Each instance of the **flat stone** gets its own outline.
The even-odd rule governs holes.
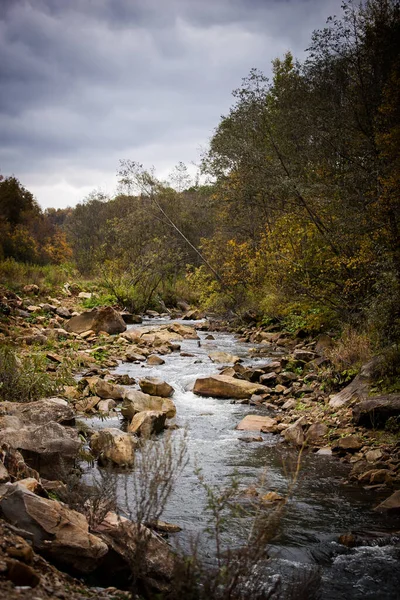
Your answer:
[[[277,423],[276,419],[267,416],[255,415],[247,415],[236,427],[237,430],[251,431],[255,431],[272,432],[274,429]]]
[[[211,376],[197,379],[194,386],[193,391],[197,395],[214,397],[219,398],[225,398],[238,399],[249,398],[254,394],[267,392],[267,388],[260,384],[250,382],[225,375],[213,375]]]
[[[397,490],[390,496],[376,507],[375,510],[381,512],[400,512],[400,490]]]

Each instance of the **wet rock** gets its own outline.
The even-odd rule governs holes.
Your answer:
[[[252,383],[247,381],[224,375],[213,375],[206,377],[197,379],[194,386],[193,391],[195,394],[203,396],[209,396],[219,398],[227,398],[238,399],[249,398],[254,394],[266,392],[267,388],[264,386],[256,383]]]
[[[67,332],[82,333],[89,330],[93,330],[97,333],[101,331],[111,334],[123,333],[126,329],[126,326],[121,316],[111,307],[101,307],[83,313],[77,316],[72,317],[66,324],[66,328]]]
[[[285,498],[273,491],[271,491],[266,494],[262,496],[261,500],[265,503],[269,504],[270,503],[278,503],[285,502]]]
[[[149,355],[146,362],[148,362],[146,363],[153,366],[166,364],[165,363],[165,360],[158,356],[153,354],[154,355]]]
[[[155,435],[161,432],[165,426],[166,416],[164,412],[151,410],[153,411],[145,411],[135,414],[131,422],[128,427],[128,432],[131,433],[136,434],[142,437],[150,437],[151,435]]]
[[[317,455],[326,456],[332,456],[332,450],[330,447],[326,446],[327,447],[320,448],[316,453]]]
[[[265,439],[261,436],[253,436],[251,437],[239,437],[238,440],[246,443],[261,442],[265,441],[263,440]]]
[[[81,514],[56,501],[39,497],[17,484],[5,484],[1,489],[0,507],[4,518],[11,524],[23,525],[24,529],[32,534],[34,549],[42,553],[58,563],[69,566],[79,572],[86,573],[92,571],[107,552],[107,545],[98,537],[89,533],[88,524],[85,517]]]
[[[390,496],[376,507],[375,510],[379,512],[396,512],[396,513],[400,512],[400,490],[397,490]]]
[[[132,419],[136,413],[149,410],[161,411],[165,414],[167,418],[171,418],[175,416],[176,412],[176,406],[170,398],[165,398],[157,396],[153,396],[144,393],[138,390],[132,390],[126,393],[121,409],[121,412],[124,417],[128,419]]]
[[[183,530],[182,529],[181,527],[175,524],[168,523],[164,521],[156,520],[158,521],[153,521],[145,524],[145,526],[155,531],[162,533],[177,533]]]
[[[95,456],[101,464],[107,464],[112,463],[119,466],[128,467],[133,466],[135,449],[138,443],[137,439],[129,433],[123,432],[115,428],[105,428],[94,433],[90,440],[90,446]]]
[[[237,430],[250,431],[254,431],[273,432],[277,423],[276,419],[267,416],[257,415],[247,415],[236,427]]]
[[[173,395],[174,389],[167,383],[160,378],[152,377],[147,377],[139,380],[139,385],[142,391],[147,394],[154,396],[169,397]]]
[[[400,394],[389,394],[366,399],[362,401],[353,408],[353,419],[355,423],[367,427],[371,427],[375,428],[384,426],[387,420],[392,417],[400,417]]]
[[[122,312],[120,314],[123,320],[126,324],[141,324],[143,320],[141,316],[127,312]]]
[[[212,352],[208,355],[212,362],[224,364],[228,364],[230,363],[234,364],[240,362],[241,360],[239,356],[237,356],[224,352],[218,351],[214,351],[216,352]]]

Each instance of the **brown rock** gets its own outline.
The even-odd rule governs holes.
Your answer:
[[[139,385],[142,391],[147,394],[154,396],[169,397],[173,395],[174,389],[167,383],[160,378],[152,377],[147,377],[139,380]]]
[[[390,496],[376,507],[375,510],[381,512],[400,512],[400,490],[397,490]]]
[[[24,529],[33,534],[33,547],[60,563],[70,566],[80,572],[87,573],[94,569],[99,562],[100,558],[107,553],[107,546],[101,539],[89,533],[86,518],[81,514],[56,501],[43,498],[35,495],[16,483],[17,484],[8,484],[0,500],[0,504],[3,516],[9,522],[13,524],[23,523]]]
[[[147,359],[147,364],[157,366],[155,365],[160,365],[165,364],[165,360],[160,357],[156,355],[149,355]]]
[[[332,447],[333,451],[344,452],[355,452],[361,449],[363,445],[363,441],[359,437],[355,435],[350,435],[339,439]]]
[[[355,423],[374,428],[384,426],[389,417],[400,417],[400,394],[389,394],[366,399],[362,401],[353,408],[353,419]]]
[[[252,383],[247,381],[224,375],[214,375],[208,377],[198,378],[195,383],[193,390],[195,394],[203,396],[208,396],[220,398],[227,398],[238,399],[249,398],[254,394],[266,392],[267,388],[264,386],[256,383]]]
[[[305,438],[303,430],[300,424],[297,422],[287,428],[283,433],[284,438],[287,443],[295,445],[301,447],[305,442]]]
[[[106,428],[98,431],[90,438],[90,446],[94,454],[101,464],[113,463],[119,466],[125,466],[129,467],[133,465],[134,461],[134,454],[137,443],[137,438],[130,434],[121,431],[115,428]]]
[[[102,331],[111,334],[123,333],[126,329],[126,326],[121,316],[111,307],[101,307],[81,314],[70,319],[65,326],[67,331],[77,333],[81,333],[90,330],[97,332]]]
[[[230,363],[234,364],[240,362],[241,360],[239,356],[235,356],[231,354],[224,352],[218,351],[214,351],[216,352],[210,352],[209,355],[208,355],[212,362],[224,364],[230,364]]]
[[[257,415],[248,415],[237,425],[236,429],[246,431],[258,431],[269,432],[273,431],[277,423],[276,419],[267,416]]]
[[[328,427],[323,423],[313,423],[309,428],[307,432],[307,441],[310,442],[317,442],[321,440],[328,432]]]
[[[171,399],[157,396],[151,396],[140,391],[136,390],[130,390],[125,396],[121,410],[123,416],[128,419],[132,419],[136,413],[149,410],[162,411],[166,416],[166,418],[170,418],[174,417],[176,413],[176,409],[175,405]]]
[[[150,437],[151,435],[160,433],[165,428],[166,414],[160,411],[143,411],[135,414],[131,422],[128,427],[128,432],[144,437]]]

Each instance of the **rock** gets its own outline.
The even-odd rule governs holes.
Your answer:
[[[22,486],[29,491],[37,495],[43,495],[44,491],[40,483],[36,478],[31,477],[29,478],[19,479],[18,482],[19,485]]]
[[[361,475],[360,475],[358,479],[360,483],[365,484],[373,484],[371,485],[386,483],[391,483],[392,480],[390,472],[386,469],[373,469],[367,471]]]
[[[139,385],[142,391],[147,394],[154,396],[169,397],[173,395],[174,389],[167,383],[160,378],[152,377],[147,377],[139,380]]]
[[[397,490],[390,496],[376,507],[374,510],[381,512],[400,512],[400,490]]]
[[[178,335],[185,339],[200,339],[194,327],[189,326],[176,323],[166,326],[166,329],[170,332]]]
[[[0,484],[3,483],[4,483],[10,480],[10,477],[8,472],[6,468],[3,463],[3,462],[0,461]]]
[[[31,468],[26,464],[22,455],[19,451],[5,443],[1,443],[1,448],[0,455],[2,459],[0,466],[3,464],[11,478],[15,479],[28,478],[33,477],[39,481],[39,475],[37,471]]]
[[[21,423],[25,425],[37,425],[46,424],[50,422],[54,422],[64,424],[74,424],[74,412],[72,408],[65,399],[57,398],[48,398],[32,402],[21,403],[4,401],[0,403],[0,416],[7,415],[17,416]]]
[[[317,442],[321,440],[328,432],[328,427],[323,423],[313,423],[309,428],[307,432],[306,437],[308,442]]]
[[[315,357],[316,356],[314,352],[309,351],[301,349],[298,349],[294,351],[293,356],[294,360],[297,360],[302,361],[307,363],[308,362],[312,361]]]
[[[171,418],[175,416],[176,412],[176,408],[175,405],[171,399],[162,397],[149,395],[137,390],[131,390],[126,394],[122,405],[121,412],[124,417],[128,419],[133,419],[134,415],[143,411],[154,410],[163,412],[167,418]]]
[[[305,438],[303,430],[300,424],[297,422],[287,428],[283,433],[284,438],[287,443],[293,444],[300,447],[305,443]]]
[[[128,375],[129,374],[119,374],[113,376],[113,382],[117,384],[118,385],[130,386],[135,384],[136,380]]]
[[[255,431],[272,432],[274,429],[277,423],[276,419],[267,416],[255,415],[247,415],[236,427],[237,430],[250,431]]]
[[[365,457],[368,462],[372,463],[378,461],[383,455],[381,450],[380,449],[376,449],[374,450],[370,450],[366,453]]]
[[[211,334],[209,334],[205,336],[205,339],[208,340],[215,340],[215,337]]]
[[[182,319],[185,320],[198,320],[202,318],[202,313],[201,315],[200,311],[195,309],[196,310],[190,310],[183,315]]]
[[[121,400],[125,397],[126,391],[122,386],[116,385],[109,382],[101,378],[97,377],[87,378],[90,390],[96,395],[103,399]]]
[[[71,318],[71,314],[69,310],[65,307],[57,307],[55,312],[56,312],[57,315],[65,319],[69,319]]]
[[[359,374],[354,378],[352,382],[337,394],[332,396],[328,405],[334,408],[339,408],[347,405],[354,401],[363,401],[368,395],[369,387],[369,383],[373,374],[374,368],[379,360],[379,358],[374,358],[362,367]]]
[[[273,491],[271,491],[266,494],[262,496],[261,500],[266,503],[268,503],[285,502],[285,498]]]
[[[75,405],[75,407],[76,411],[85,413],[86,412],[90,412],[94,410],[96,408],[100,401],[100,397],[96,396],[88,396],[90,397],[83,398],[78,402]]]
[[[266,386],[273,385],[277,378],[277,373],[273,372],[272,372],[265,374],[260,377],[260,382],[261,384]]]
[[[225,375],[213,375],[211,376],[197,379],[194,386],[193,391],[195,394],[203,396],[209,396],[219,398],[227,398],[238,399],[249,398],[254,394],[267,392],[267,388],[265,386],[255,383],[250,382]]]
[[[132,560],[138,561],[137,570],[144,579],[147,591],[150,586],[154,592],[167,592],[170,588],[176,562],[173,554],[167,543],[159,536],[143,525],[139,526],[125,518],[110,512],[101,524],[96,526],[94,532],[100,536],[110,549],[103,559],[98,569],[94,574],[94,578],[104,586],[110,585],[117,580],[119,586],[127,589],[131,586],[132,566]]]
[[[328,456],[332,456],[332,451],[330,447],[326,446],[327,447],[320,448],[316,453],[317,455]]]
[[[212,362],[224,364],[228,364],[230,363],[234,364],[239,362],[241,361],[240,357],[224,352],[218,351],[214,351],[216,352],[210,352],[209,355],[208,355]]]
[[[123,320],[126,324],[141,324],[143,320],[139,315],[137,315],[127,312],[123,312],[121,313],[120,313]]]
[[[263,442],[264,440],[265,439],[261,436],[254,436],[250,437],[239,437],[238,440],[244,442],[248,443],[257,442]]]
[[[146,362],[148,363],[146,364],[157,366],[155,365],[160,365],[165,364],[165,360],[158,356],[153,354],[154,355],[149,355]]]
[[[56,501],[39,497],[17,483],[2,486],[0,505],[3,517],[11,524],[21,526],[27,531],[32,533],[33,548],[56,562],[72,568],[81,573],[87,573],[91,571],[99,564],[99,560],[108,552],[108,546],[98,537],[89,533],[88,524],[85,517],[81,514]]]
[[[162,521],[158,520],[157,521],[153,521],[145,524],[146,526],[155,531],[157,531],[163,533],[177,533],[183,530],[180,526]]]
[[[164,412],[151,410],[153,411],[145,411],[135,414],[131,422],[128,427],[128,432],[136,434],[143,437],[149,437],[154,434],[158,434],[164,429],[166,417]]]
[[[18,560],[14,559],[6,559],[7,572],[5,576],[9,580],[18,588],[35,588],[40,582],[40,577],[32,567]]]
[[[92,293],[88,292],[82,292],[84,291],[80,292],[79,292],[77,297],[80,299],[91,299],[92,297]]]
[[[296,400],[292,399],[289,399],[283,404],[281,408],[284,410],[289,410],[294,409],[297,403]]]
[[[400,394],[390,394],[369,398],[362,401],[353,408],[353,419],[355,423],[367,427],[371,427],[375,428],[384,426],[387,420],[392,417],[396,418],[400,416]]]
[[[66,325],[67,332],[82,333],[89,330],[92,330],[96,332],[103,331],[110,334],[115,334],[124,332],[126,330],[126,326],[121,316],[111,307],[102,307],[85,312],[77,316],[71,318]]]
[[[332,447],[332,450],[341,453],[351,452],[355,452],[361,449],[363,445],[363,441],[359,437],[355,435],[351,435],[338,439]]]
[[[138,441],[133,435],[121,431],[115,428],[105,428],[94,433],[90,440],[90,446],[94,454],[101,464],[113,463],[119,466],[129,467],[134,465],[134,454]]]
[[[146,356],[145,356],[141,354],[132,352],[128,352],[125,356],[125,361],[128,362],[142,362],[146,361]]]
[[[38,295],[40,290],[39,291],[39,287],[35,284],[28,284],[30,285],[25,285],[23,288],[23,292],[27,294],[29,294]]]
[[[102,399],[97,405],[97,410],[102,413],[106,414],[108,413],[116,407],[116,403],[115,400],[111,399]]]

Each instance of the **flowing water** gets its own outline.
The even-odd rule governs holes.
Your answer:
[[[199,397],[188,391],[196,378],[216,372],[218,367],[209,360],[208,353],[215,350],[225,351],[240,356],[246,364],[267,363],[268,359],[255,359],[248,356],[249,345],[238,342],[231,333],[212,333],[216,340],[205,340],[207,332],[199,332],[201,345],[195,340],[183,340],[181,350],[194,356],[181,356],[177,353],[165,356],[165,364],[155,367],[139,364],[122,363],[114,372],[121,374],[126,373],[133,377],[158,376],[171,384],[176,389],[173,397],[177,410],[176,422],[179,427],[186,427],[188,432],[189,463],[180,477],[162,519],[181,526],[182,532],[174,536],[182,548],[188,547],[191,538],[199,534],[203,552],[212,558],[213,545],[203,532],[207,525],[206,496],[194,470],[199,467],[208,485],[228,486],[233,475],[237,476],[240,486],[244,490],[253,486],[263,478],[265,490],[274,490],[285,497],[298,454],[282,443],[278,435],[262,434],[263,442],[244,443],[240,438],[259,434],[238,431],[234,428],[245,415],[266,411],[249,405],[232,404],[229,400]],[[321,579],[321,596],[323,600],[367,599],[392,600],[400,597],[400,544],[381,542],[350,549],[338,544],[338,535],[351,532],[392,531],[400,529],[400,521],[374,513],[370,508],[383,498],[372,493],[346,481],[349,467],[335,458],[306,453],[302,458],[299,478],[269,550],[271,558],[265,571],[266,578],[278,573],[284,581],[300,579],[309,571],[318,572]],[[238,546],[248,533],[249,523],[238,518],[232,521],[228,534],[228,543],[233,546]],[[131,475],[118,474],[121,500],[126,490],[129,495]],[[95,427],[121,426],[116,416],[107,420],[92,419],[91,425]],[[145,324],[159,326],[165,322],[157,319]]]

